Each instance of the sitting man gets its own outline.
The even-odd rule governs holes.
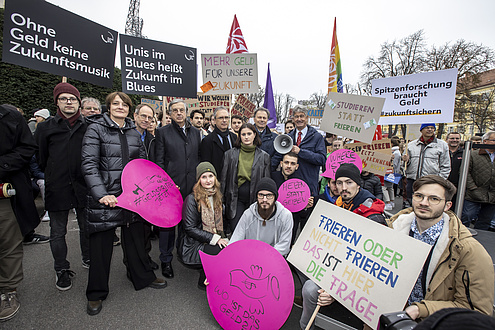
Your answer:
[[[281,203],[277,201],[278,191],[275,182],[270,178],[265,177],[260,180],[256,187],[256,191],[257,201],[250,206],[242,215],[237,225],[229,242],[230,244],[240,240],[249,239],[254,239],[262,241],[272,246],[284,256],[289,253],[292,233],[293,222],[291,212],[284,207]]]
[[[455,187],[452,183],[437,175],[426,175],[415,181],[413,185],[412,208],[403,210],[390,219],[390,225],[394,230],[424,242],[433,246],[408,300],[408,306],[405,310],[412,319],[424,318],[444,308],[462,307],[478,311],[487,315],[492,316],[494,297],[494,272],[492,259],[480,243],[476,240],[453,212],[448,211],[452,204],[451,200],[456,191]]]

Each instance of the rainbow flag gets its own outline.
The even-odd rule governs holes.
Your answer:
[[[334,21],[334,26],[332,42],[329,69],[328,92],[338,92],[342,94],[343,90],[342,71],[341,66],[340,56],[338,43],[337,39],[336,28],[336,17]]]

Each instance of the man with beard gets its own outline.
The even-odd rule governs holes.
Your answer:
[[[449,210],[452,204],[451,200],[457,189],[452,183],[436,175],[429,175],[416,180],[413,185],[412,208],[403,210],[390,219],[390,225],[395,231],[412,237],[433,246],[408,300],[408,306],[405,310],[412,319],[425,318],[437,311],[446,308],[461,307],[477,311],[492,316],[494,297],[494,272],[492,260],[481,244],[474,238],[456,215]]]
[[[278,195],[278,191],[275,182],[270,178],[265,177],[260,180],[256,187],[256,191],[257,201],[248,208],[241,217],[228,244],[241,240],[248,239],[254,239],[262,241],[272,246],[284,256],[289,253],[293,226],[292,215],[281,203],[277,201]]]
[[[205,119],[205,114],[203,111],[199,110],[193,110],[190,115],[190,119],[192,126],[196,127],[200,132],[200,134],[201,140],[205,138],[208,134],[208,132],[204,129],[203,128],[203,123]]]

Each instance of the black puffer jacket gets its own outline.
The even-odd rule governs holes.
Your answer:
[[[366,175],[362,174],[361,175],[362,181],[363,179],[363,184],[361,187],[368,191],[372,194],[377,198],[381,200],[383,200],[383,192],[380,179],[372,173],[368,172]]]
[[[88,230],[89,234],[106,230],[132,222],[138,221],[140,217],[135,214],[118,207],[111,208],[97,202],[106,195],[113,195],[118,196],[122,193],[121,178],[122,171],[126,163],[131,160],[141,158],[146,158],[146,153],[139,134],[131,120],[127,117],[125,125],[122,129],[106,114],[96,115],[87,119],[89,125],[83,140],[82,153],[82,169],[89,191],[87,201],[88,210],[87,214]]]

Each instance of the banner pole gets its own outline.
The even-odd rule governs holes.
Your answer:
[[[321,306],[319,304],[315,309],[305,329],[305,330],[309,330],[315,319],[318,313]]]
[[[64,76],[62,78],[62,83],[67,83],[67,78],[68,77]]]

